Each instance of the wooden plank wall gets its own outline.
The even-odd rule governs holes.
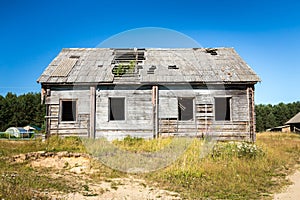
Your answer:
[[[125,89],[116,88],[114,89],[108,89],[104,87],[98,87],[96,95],[96,137],[105,137],[110,140],[118,138],[122,138],[130,134],[132,137],[153,138],[153,120],[152,116],[153,114],[152,95],[152,91],[150,88],[145,90]],[[109,120],[109,98],[113,97],[125,97],[125,120],[113,121]]]
[[[88,136],[89,129],[90,123],[90,100],[89,89],[77,89],[59,90],[51,90],[50,96],[47,96],[46,101],[49,111],[48,115],[49,115],[48,119],[49,133],[50,135],[57,134],[65,136],[84,136],[84,137]],[[77,100],[77,120],[74,122],[60,122],[60,100],[64,99],[73,100]]]
[[[167,109],[162,109],[159,111],[160,117],[159,119],[160,123],[160,136],[167,136],[177,135],[182,136],[191,136],[202,137],[210,135],[222,140],[230,140],[234,139],[241,140],[250,140],[249,119],[249,105],[247,97],[247,92],[246,87],[242,89],[228,89],[224,90],[216,89],[193,89],[192,91],[188,89],[184,90],[164,91],[159,91],[160,108],[164,108],[166,106]],[[178,112],[177,103],[177,97],[194,97],[194,105],[195,115],[193,120],[185,121],[180,121],[177,119],[176,112]],[[231,121],[215,121],[214,118],[215,114],[214,107],[214,97],[231,97]],[[166,101],[169,97],[169,95],[173,100]]]
[[[212,135],[223,140],[234,139],[251,140],[250,135],[251,122],[250,118],[249,91],[245,88],[220,89],[190,88],[170,88],[168,89],[159,87],[158,94],[158,128],[159,136],[190,136],[203,137],[208,135]],[[134,137],[153,138],[153,129],[154,125],[152,91],[151,87],[142,89],[128,88],[113,88],[106,86],[98,86],[96,92],[96,110],[95,121],[96,137],[106,137],[109,139],[121,138],[130,135]],[[51,95],[46,98],[50,117],[48,123],[50,130],[50,134],[74,135],[89,136],[92,128],[90,125],[90,112],[92,112],[90,106],[91,100],[90,98],[91,92],[89,87],[83,89],[69,90],[51,90]],[[59,117],[60,113],[59,106],[61,99],[73,99],[78,101],[78,114],[76,122],[60,122]],[[215,121],[214,97],[231,97],[231,121]],[[109,121],[109,97],[125,97],[125,120],[117,121]],[[193,107],[195,111],[193,120],[183,121],[178,121],[178,97],[194,97]]]

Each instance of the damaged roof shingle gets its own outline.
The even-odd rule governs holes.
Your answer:
[[[261,81],[256,74],[236,52],[233,48],[215,48],[211,49],[199,48],[167,48],[163,49],[157,48],[148,48],[141,51],[145,57],[141,57],[144,62],[139,64],[138,77],[139,83],[153,83],[199,82],[221,82],[236,83],[234,82],[245,83],[249,82],[254,83]],[[100,48],[69,48],[62,50],[59,54],[48,66],[38,80],[39,83],[55,84],[56,83],[114,83],[114,76],[112,72],[114,65],[115,56],[120,54],[122,50],[118,49]]]

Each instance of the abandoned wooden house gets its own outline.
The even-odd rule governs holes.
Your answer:
[[[122,138],[128,135],[133,137],[152,138],[168,136],[188,136],[203,137],[209,135],[222,140],[242,140],[255,141],[254,85],[261,80],[255,73],[232,48],[169,48],[164,49],[156,48],[139,49],[135,48],[128,49],[92,48],[68,48],[62,50],[45,70],[38,80],[42,88],[42,99],[47,108],[46,119],[47,134],[72,135],[82,136],[94,138],[105,137],[109,139]]]

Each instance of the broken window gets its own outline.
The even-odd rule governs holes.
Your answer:
[[[77,105],[76,100],[64,100],[62,101],[61,102],[61,121],[76,121],[77,109]]]
[[[217,97],[219,98],[215,98],[215,120],[218,121],[227,121],[231,120],[231,108],[230,104],[231,98],[229,97]]]
[[[194,116],[194,109],[193,102],[193,98],[178,98],[178,119],[182,121],[189,120],[193,120]]]
[[[109,120],[125,120],[125,98],[109,98]]]

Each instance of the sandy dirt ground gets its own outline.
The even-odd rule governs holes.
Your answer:
[[[166,200],[177,199],[181,199],[179,194],[175,192],[160,189],[159,186],[149,186],[144,180],[135,178],[131,176],[124,178],[113,178],[102,181],[85,183],[88,188],[88,193],[81,191],[70,193],[51,192],[43,195],[50,197],[52,199],[79,200],[83,199],[90,200],[102,199],[105,200],[111,199],[118,200],[125,199],[129,200],[150,199]],[[54,170],[51,176],[55,178],[60,177],[76,183],[84,183],[84,180],[88,180],[87,175],[95,173],[98,169],[93,169],[92,159],[88,155],[82,154],[74,154],[66,152],[60,152],[48,155],[44,152],[35,152],[28,154],[21,154],[16,156],[11,160],[14,162],[23,162],[26,160],[30,160],[29,165],[35,168],[51,168]],[[300,200],[300,168],[295,173],[287,177],[289,179],[293,182],[293,184],[284,189],[281,193],[274,194],[274,200]]]
[[[151,186],[147,184],[145,180],[135,178],[131,176],[124,178],[110,178],[103,181],[93,181],[88,178],[87,174],[93,174],[100,169],[93,169],[92,158],[84,154],[64,152],[53,153],[39,152],[32,152],[34,153],[22,154],[15,156],[10,160],[13,162],[24,162],[25,160],[30,161],[29,165],[35,168],[41,169],[44,168],[51,168],[53,172],[48,175],[53,178],[63,178],[71,182],[77,183],[79,185],[86,185],[86,191],[80,190],[71,193],[51,192],[41,193],[42,195],[54,200],[62,199],[67,200],[132,200],[150,199],[161,200],[172,200],[181,199],[179,194],[175,192],[160,189],[159,186]]]
[[[288,177],[293,183],[293,184],[289,186],[281,193],[275,194],[274,196],[274,200],[300,200],[300,172],[298,169],[296,172]]]

